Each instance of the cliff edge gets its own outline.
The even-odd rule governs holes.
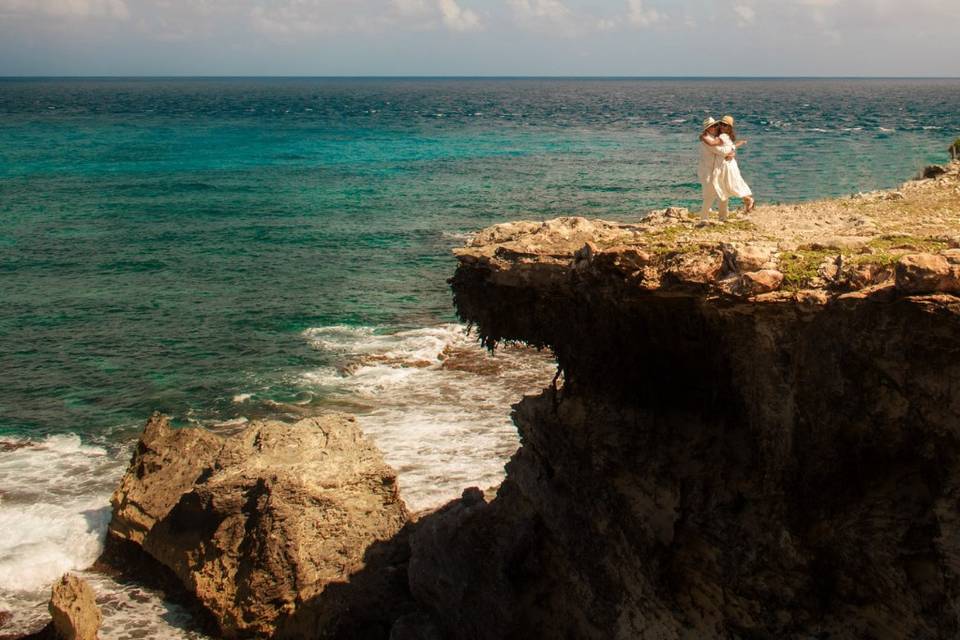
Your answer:
[[[897,190],[798,205],[764,207],[723,224],[701,225],[682,210],[667,209],[632,225],[574,218],[496,225],[456,251],[460,263],[451,283],[458,312],[491,348],[504,339],[552,348],[562,374],[553,387],[514,406],[522,444],[495,499],[487,503],[477,491],[421,521],[413,536],[409,569],[411,591],[443,635],[459,638],[951,638],[960,633],[960,218],[960,162],[931,178],[910,182]]]

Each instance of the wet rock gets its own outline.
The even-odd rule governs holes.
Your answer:
[[[74,575],[66,574],[53,586],[49,609],[52,620],[53,637],[65,640],[96,640],[102,619],[101,613],[95,601],[95,595],[92,589],[86,582]]]
[[[291,423],[255,422],[236,435],[225,439],[199,428],[173,429],[162,415],[152,417],[146,428],[126,474],[112,500],[114,513],[108,533],[112,538],[137,544],[144,552],[171,570],[214,618],[225,637],[280,635],[296,636],[306,631],[338,638],[345,627],[390,626],[379,617],[396,617],[391,604],[402,602],[406,587],[402,568],[403,543],[399,551],[392,545],[409,517],[397,489],[395,474],[349,416],[331,415]],[[357,605],[373,600],[385,603],[381,611]]]

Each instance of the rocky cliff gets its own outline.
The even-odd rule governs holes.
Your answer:
[[[700,225],[682,210],[662,211],[633,226],[571,217],[543,223],[512,223],[487,229],[458,251],[459,265],[451,282],[458,311],[491,348],[505,340],[551,347],[562,372],[555,386],[514,406],[522,444],[494,501],[473,492],[420,522],[414,535],[409,569],[411,590],[440,633],[452,638],[953,638],[960,634],[960,193],[960,163],[933,177],[891,191],[794,206],[768,207],[722,224]]]

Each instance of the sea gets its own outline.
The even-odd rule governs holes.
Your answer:
[[[228,433],[257,418],[292,420],[330,410],[351,412],[398,472],[401,490],[413,511],[439,506],[470,486],[495,487],[519,441],[510,417],[511,404],[549,383],[556,369],[550,353],[512,345],[488,354],[455,315],[447,282],[456,266],[450,251],[485,226],[508,220],[584,216],[631,222],[662,206],[698,207],[697,136],[703,118],[734,114],[742,140],[739,167],[761,203],[794,202],[895,186],[927,164],[947,161],[947,147],[960,133],[960,79],[216,78],[12,78],[0,82],[0,635],[25,632],[45,623],[50,584],[68,570],[92,581],[105,618],[101,638],[204,638],[185,612],[149,589],[87,570],[100,552],[110,514],[109,497],[128,464],[139,430],[153,411],[168,413],[181,426],[198,425]]]

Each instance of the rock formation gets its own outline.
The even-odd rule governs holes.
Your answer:
[[[94,591],[83,579],[71,574],[65,574],[53,585],[48,608],[52,619],[50,623],[38,632],[25,637],[30,640],[97,640],[102,618],[100,610],[96,603]]]
[[[490,347],[509,340],[553,349],[563,382],[514,406],[522,442],[496,498],[488,503],[476,490],[419,522],[411,543],[410,585],[422,611],[404,618],[404,633],[436,633],[455,639],[548,638],[956,638],[960,630],[960,292],[960,163],[935,178],[906,184],[899,190],[794,206],[762,207],[749,217],[702,227],[679,210],[660,211],[635,226],[573,218],[492,226],[457,252],[460,264],[451,282],[458,311]]]
[[[229,637],[385,637],[393,620],[406,611],[406,542],[401,532],[409,516],[399,496],[394,473],[351,418],[335,414],[293,423],[257,422],[228,439],[198,428],[173,429],[164,416],[156,415],[149,420],[127,472],[112,500],[114,511],[108,533],[113,544],[133,544],[171,571],[213,616],[220,634]]]

